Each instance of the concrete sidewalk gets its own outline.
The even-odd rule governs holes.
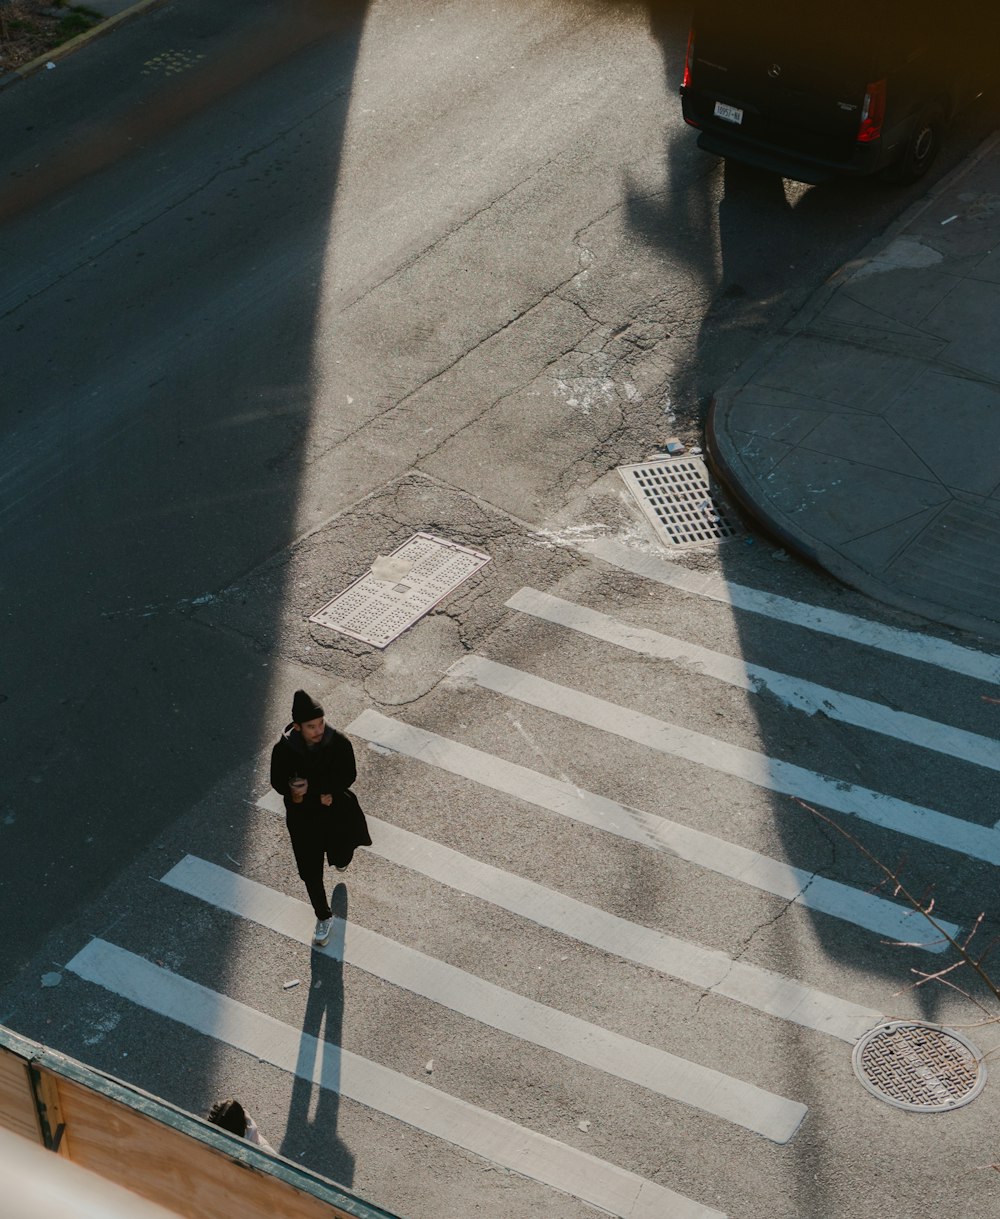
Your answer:
[[[820,290],[794,320],[719,390],[709,417],[707,447],[716,469],[735,499],[788,546],[869,595],[932,620],[1000,640],[1000,138],[999,134]]]

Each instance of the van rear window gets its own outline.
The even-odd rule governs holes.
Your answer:
[[[694,22],[701,54],[715,60],[714,48],[725,53],[788,62],[844,77],[872,78],[901,53],[903,42],[912,50],[915,31],[920,23],[916,15],[919,9],[931,10],[930,0],[838,0],[828,3],[806,0],[704,0],[695,7]]]
[[[763,50],[765,46],[793,48],[801,52],[847,54],[863,46],[882,46],[888,51],[894,41],[912,41],[914,30],[923,26],[930,30],[933,17],[940,23],[941,3],[930,0],[836,0],[827,4],[813,0],[767,0],[758,4],[748,0],[703,0],[696,5],[695,26],[700,32],[725,31],[736,35],[745,43]]]

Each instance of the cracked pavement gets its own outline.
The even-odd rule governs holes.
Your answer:
[[[674,434],[697,446],[707,394],[808,292],[904,206],[904,198],[835,187],[815,193],[733,172],[698,152],[675,103],[687,13],[642,3],[320,4],[175,0],[0,96],[8,141],[0,165],[11,193],[1,208],[4,646],[0,700],[10,777],[0,803],[3,878],[0,1018],[200,1112],[218,1087],[248,1092],[263,1129],[296,1157],[415,1219],[498,1213],[580,1219],[592,1209],[346,1101],[310,1117],[285,1074],[73,981],[40,990],[92,934],[108,937],[294,1025],[309,997],[279,990],[290,967],[307,976],[309,951],[186,904],[158,878],[190,852],[300,898],[281,821],[255,803],[266,786],[265,759],[299,685],[314,691],[340,727],[372,709],[620,805],[640,828],[665,819],[855,889],[873,884],[861,861],[790,799],[491,692],[451,672],[461,658],[483,657],[699,733],[961,816],[995,804],[994,775],[944,756],[890,749],[862,729],[792,709],[770,691],[723,687],[691,666],[630,654],[506,607],[519,589],[537,589],[660,632],[984,734],[991,713],[973,679],[925,674],[656,584],[588,557],[580,544],[598,537],[659,553],[615,468],[645,459]],[[889,1219],[909,1219],[946,1147],[964,1219],[993,1216],[987,1189],[970,1202],[958,1179],[986,1107],[915,1129],[859,1096],[841,1043],[735,1004],[721,989],[739,965],[776,971],[874,1010],[962,1020],[960,1000],[904,990],[915,954],[647,842],[623,838],[358,740],[360,800],[374,816],[647,931],[658,931],[729,957],[712,988],[681,982],[366,853],[348,879],[352,920],[510,990],[811,1106],[797,1139],[782,1147],[516,1040],[349,968],[343,1043],[420,1080],[434,1058],[433,1086],[746,1219],[858,1219],[892,1197]],[[382,652],[308,621],[311,614],[419,530],[486,552],[492,561]],[[750,535],[685,557],[684,568],[863,616],[871,607]],[[991,898],[991,868],[868,826],[865,841],[966,927]],[[186,66],[171,79],[143,75],[143,64],[167,48]]]

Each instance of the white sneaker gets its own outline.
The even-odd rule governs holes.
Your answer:
[[[312,943],[316,946],[325,946],[328,942],[330,937],[333,919],[317,920]]]

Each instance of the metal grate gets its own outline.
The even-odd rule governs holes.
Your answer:
[[[309,620],[379,648],[385,647],[488,562],[490,556],[433,535],[417,533],[384,560],[377,560],[371,569],[321,609],[311,616]]]
[[[659,536],[673,547],[687,547],[730,538],[744,532],[733,512],[721,501],[713,487],[705,463],[700,458],[684,456],[619,467],[619,471],[626,485],[637,500]]]
[[[891,1104],[904,1109],[925,1112],[945,1112],[967,1104],[979,1094],[986,1082],[986,1067],[981,1054],[967,1039],[950,1029],[919,1022],[887,1022],[864,1035],[855,1046],[852,1058],[855,1072],[864,1086],[875,1095]]]

